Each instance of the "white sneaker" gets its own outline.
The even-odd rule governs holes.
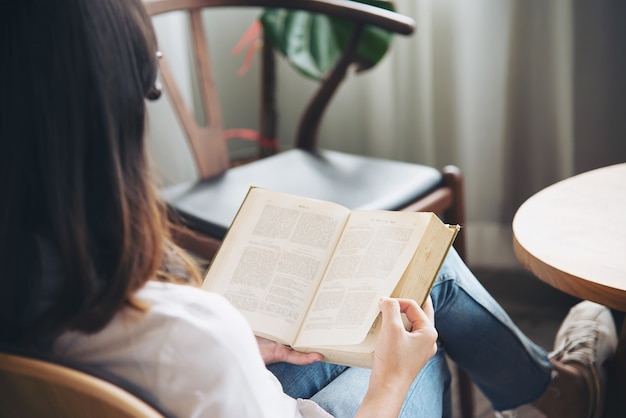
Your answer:
[[[583,301],[572,308],[562,323],[555,339],[554,350],[550,355],[550,359],[563,364],[578,365],[585,372],[590,393],[590,401],[587,417],[600,418],[603,413],[606,394],[607,374],[607,366],[616,349],[617,343],[616,327],[609,309],[596,303],[588,301]]]

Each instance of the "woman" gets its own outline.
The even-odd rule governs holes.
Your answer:
[[[372,371],[322,363],[318,354],[302,354],[253,336],[246,322],[224,298],[195,288],[199,281],[197,269],[169,239],[169,226],[150,179],[144,141],[145,97],[156,97],[157,47],[151,24],[139,0],[18,0],[0,2],[0,48],[7,61],[0,66],[0,79],[5,81],[0,107],[0,342],[39,348],[107,369],[151,391],[165,408],[178,416],[245,417],[398,416],[449,416],[449,375],[444,356],[445,352],[468,371],[498,411],[532,403],[550,417],[589,417],[601,412],[603,362],[615,348],[615,331],[607,308],[585,302],[570,313],[557,337],[558,349],[551,356],[526,338],[482,287],[453,251],[447,258],[424,310],[409,300],[381,300],[384,337],[379,339]],[[412,332],[405,331],[401,323],[401,311],[412,321]]]

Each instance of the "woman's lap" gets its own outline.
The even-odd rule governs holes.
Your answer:
[[[350,368],[321,362],[312,365],[304,366],[298,366],[281,363],[268,366],[281,382],[286,393],[292,397],[312,399],[336,418],[344,418],[353,417],[358,409],[367,390],[369,382],[370,370],[358,368]],[[439,351],[423,368],[412,385],[405,400],[400,417],[449,417],[451,409],[449,388],[450,376],[445,356],[443,351]]]
[[[524,336],[498,304],[481,285],[454,251],[451,251],[440,272],[431,292],[435,313],[435,325],[438,330],[442,347],[418,375],[406,398],[403,411],[406,416],[419,417],[448,416],[450,409],[449,387],[450,375],[447,365],[445,353],[466,370],[497,409],[508,409],[533,400],[543,392],[550,380],[551,366],[546,352]],[[268,367],[280,380],[286,393],[295,398],[311,398],[336,417],[353,416],[358,408],[367,389],[370,371],[325,363],[302,366],[279,363]]]

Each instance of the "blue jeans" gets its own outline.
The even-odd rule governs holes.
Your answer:
[[[445,354],[466,371],[492,404],[495,410],[510,409],[537,399],[545,390],[551,379],[552,367],[545,350],[530,341],[516,326],[500,306],[483,287],[463,262],[455,251],[451,250],[441,269],[431,292],[435,313],[435,325],[439,333],[439,351],[425,366],[414,381],[404,402],[400,417],[451,417],[451,407],[449,387],[450,377]],[[320,362],[305,367],[279,363],[268,366],[281,382],[286,393],[295,398],[312,399],[337,418],[354,417],[368,387],[370,370],[352,368]]]

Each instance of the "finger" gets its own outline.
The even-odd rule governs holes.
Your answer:
[[[398,303],[400,304],[401,311],[405,314],[407,318],[412,325],[412,329],[414,330],[422,328],[426,326],[433,326],[434,321],[423,311],[414,300],[408,299],[398,299]]]
[[[398,299],[388,298],[382,298],[379,303],[379,307],[381,311],[383,324],[388,323],[392,323],[403,328],[404,328],[401,316],[401,308]]]
[[[310,364],[323,359],[323,355],[319,353],[305,353],[296,351],[289,347],[281,345],[277,345],[275,349],[275,358],[277,362],[285,362],[297,365],[301,365]]]
[[[304,353],[292,350],[285,355],[284,361],[295,365],[305,365],[314,363],[322,360],[323,355],[319,353]]]

